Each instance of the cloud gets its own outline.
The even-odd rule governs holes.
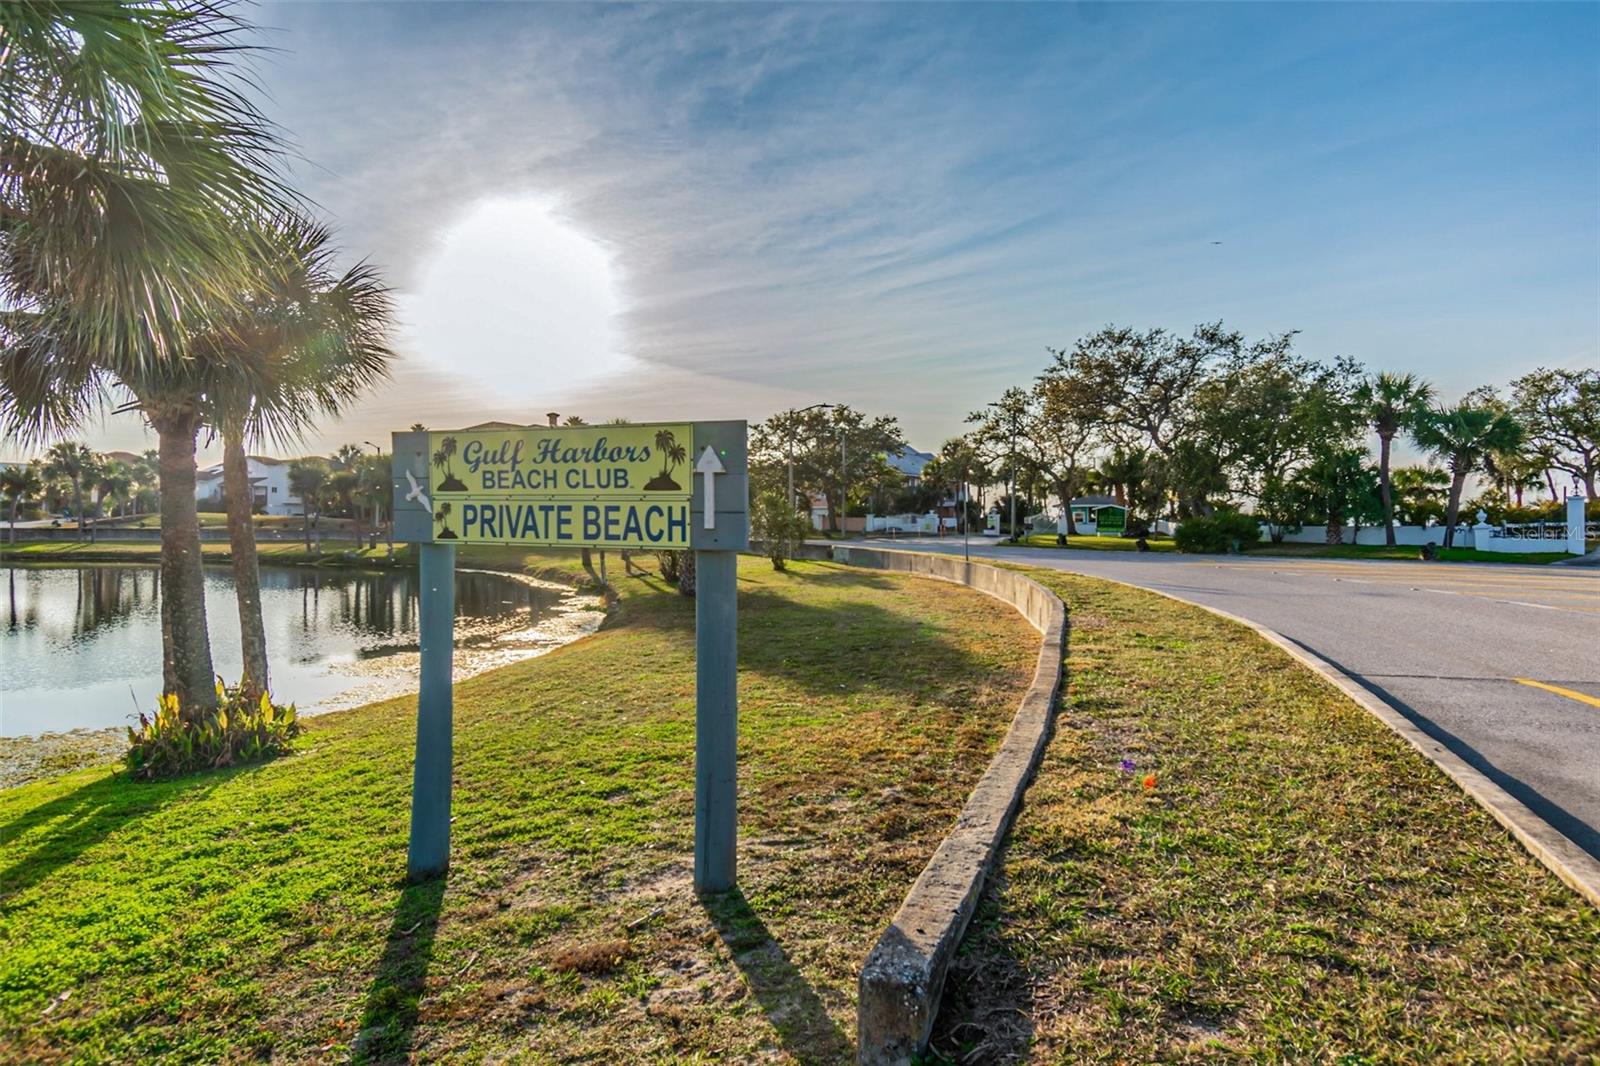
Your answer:
[[[606,390],[551,398],[609,411],[612,400],[655,412],[665,398],[759,418],[778,405],[827,399],[898,414],[924,448],[959,430],[961,414],[1042,367],[1044,351],[1111,321],[1181,328],[1220,317],[1254,334],[1296,329],[1311,355],[1347,354],[1432,375],[1449,392],[1544,362],[1600,358],[1600,325],[1588,309],[1600,278],[1594,184],[1600,175],[1592,10],[1112,6],[270,4],[257,13],[279,51],[260,62],[272,114],[298,138],[298,181],[336,222],[351,254],[372,256],[409,297],[424,285],[444,234],[485,200],[559,200],[563,216],[607,251],[618,282],[617,344],[634,369]],[[321,436],[330,443],[381,414],[395,424],[477,422],[484,399],[413,351],[392,385]],[[454,326],[472,351],[471,321]]]

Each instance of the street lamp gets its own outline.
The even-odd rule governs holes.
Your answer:
[[[386,526],[387,534],[387,559],[392,562],[394,555],[394,542],[393,538],[394,532],[392,513]],[[381,457],[383,453],[382,448],[374,442],[363,440],[361,443],[374,449],[375,455]],[[375,515],[382,512],[382,504],[375,500],[374,505]],[[373,533],[371,547],[375,548],[376,532]]]

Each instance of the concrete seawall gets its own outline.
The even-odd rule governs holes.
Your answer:
[[[942,579],[980,590],[1012,606],[1042,633],[1041,647],[1034,680],[1021,702],[1004,741],[970,795],[951,832],[940,845],[864,963],[859,979],[858,1022],[858,1061],[865,1066],[904,1066],[925,1048],[933,1026],[948,966],[961,940],[1054,727],[1057,697],[1064,681],[1068,618],[1061,598],[1021,573],[954,557],[848,546],[807,544],[796,551],[796,556]]]

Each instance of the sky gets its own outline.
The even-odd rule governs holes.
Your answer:
[[[293,138],[295,183],[335,226],[349,259],[370,258],[397,290],[394,379],[303,442],[310,453],[422,423],[442,429],[498,418],[528,423],[551,410],[596,419],[762,418],[775,410],[827,400],[898,416],[912,443],[928,450],[961,431],[964,414],[1041,371],[1048,352],[1110,323],[1180,329],[1219,319],[1253,337],[1296,329],[1302,353],[1421,373],[1448,399],[1542,365],[1600,365],[1600,5],[1488,4],[749,5],[296,4],[251,8],[270,51],[255,60],[266,112]],[[100,448],[144,446],[139,421],[112,417],[90,439]]]

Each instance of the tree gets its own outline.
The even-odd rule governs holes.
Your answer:
[[[1403,431],[1410,432],[1426,415],[1433,398],[1432,387],[1412,374],[1383,372],[1363,381],[1357,392],[1356,399],[1369,425],[1379,438],[1379,455],[1378,474],[1386,545],[1395,546],[1393,490],[1390,469],[1392,443],[1396,434]]]
[[[80,541],[86,531],[84,499],[84,489],[96,474],[97,466],[94,454],[85,443],[74,441],[61,441],[51,446],[46,453],[42,471],[45,477],[58,478],[70,484],[74,501],[74,512]]]
[[[1068,536],[1076,532],[1071,502],[1087,481],[1086,463],[1089,451],[1102,426],[1103,413],[1092,384],[1075,371],[1070,354],[1052,350],[1057,364],[1039,376],[1034,387],[1037,415],[1027,430],[1035,445],[1041,469],[1049,478],[1062,506]]]
[[[0,470],[0,495],[4,495],[9,507],[9,541],[13,547],[16,542],[16,524],[21,503],[24,499],[37,497],[43,492],[43,482],[40,475],[39,464],[35,461],[25,465],[17,464],[7,466]]]
[[[1546,467],[1563,471],[1582,484],[1589,500],[1597,499],[1597,479],[1600,475],[1600,369],[1573,370],[1541,368],[1512,382],[1513,410],[1527,430],[1529,449],[1540,457]],[[1553,481],[1550,487],[1553,501],[1556,497]]]
[[[292,462],[289,472],[289,489],[300,498],[306,551],[312,551],[312,531],[321,514],[322,502],[330,473],[325,461],[317,458],[306,458]]]
[[[117,501],[124,504],[131,495],[134,484],[132,474],[126,465],[116,460],[102,459],[94,482],[96,496],[97,516],[105,509],[106,501]]]
[[[1444,518],[1450,478],[1448,474],[1436,468],[1421,466],[1407,466],[1394,470],[1391,476],[1395,501],[1395,514],[1401,524],[1423,526],[1431,522],[1440,522]]]
[[[841,528],[849,486],[867,484],[881,463],[882,456],[905,446],[896,418],[888,416],[873,417],[842,404],[828,409],[780,412],[752,429],[750,441],[751,462],[786,464],[792,442],[796,490],[813,495],[826,495],[830,527]]]
[[[0,74],[0,300],[8,308],[0,327],[0,425],[24,440],[60,438],[128,393],[159,438],[163,689],[176,696],[184,721],[194,723],[216,706],[195,498],[195,446],[201,392],[186,344],[257,268],[235,238],[234,218],[289,199],[274,174],[277,158],[273,132],[232,73],[244,24],[213,3],[45,3],[0,5],[0,36],[5,42]]]
[[[1362,519],[1375,518],[1380,514],[1377,474],[1367,464],[1367,452],[1362,448],[1349,447],[1322,453],[1297,473],[1297,487],[1307,513],[1321,517],[1325,524],[1325,542],[1330,545],[1342,544],[1342,531],[1347,520],[1353,520],[1359,525]]]
[[[751,536],[762,541],[764,550],[775,571],[785,571],[787,560],[793,555],[793,546],[806,536],[809,526],[796,512],[786,498],[786,467],[768,462],[750,465],[749,472]]]
[[[1077,342],[1068,358],[1085,391],[1084,402],[1098,410],[1111,443],[1126,448],[1150,449],[1165,462],[1169,483],[1179,468],[1199,474],[1216,465],[1193,452],[1201,436],[1195,429],[1201,413],[1196,403],[1201,386],[1225,366],[1240,359],[1248,351],[1242,333],[1226,331],[1220,322],[1200,325],[1187,338],[1158,328],[1142,332],[1112,325]],[[1183,509],[1203,514],[1212,508],[1205,491],[1211,486],[1208,482],[1195,484],[1173,483]],[[1254,349],[1261,351],[1285,344],[1287,335],[1258,342]],[[1190,446],[1180,465],[1173,464],[1182,443]]]
[[[289,196],[275,175],[280,155],[273,129],[251,102],[247,75],[239,75],[235,60],[250,50],[238,42],[249,27],[219,4],[193,2],[137,3],[120,0],[96,4],[40,1],[0,5],[0,208],[0,295],[12,312],[9,330],[28,347],[51,346],[82,354],[114,372],[182,358],[179,339],[251,269],[238,253],[228,221],[241,208],[283,203]],[[31,424],[75,424],[85,397],[67,392]]]
[[[1463,487],[1468,476],[1482,469],[1484,461],[1492,451],[1515,449],[1525,437],[1520,423],[1508,412],[1489,407],[1464,403],[1448,409],[1436,409],[1417,424],[1414,435],[1419,446],[1444,460],[1451,474],[1451,480],[1445,519],[1446,524],[1444,547],[1452,547]]]

